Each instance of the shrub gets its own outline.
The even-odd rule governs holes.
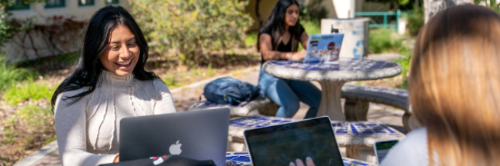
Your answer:
[[[404,89],[408,89],[408,73],[410,69],[410,64],[413,50],[407,43],[406,45],[402,45],[399,50],[400,55],[401,53],[402,58],[398,60],[394,61],[397,63],[402,67],[402,70],[401,75],[403,75],[403,79],[404,79],[402,83],[398,85],[396,85],[397,88]]]
[[[248,33],[247,34],[244,40],[245,40],[245,46],[249,47],[256,46],[257,42],[258,38],[257,40],[258,33],[257,31],[253,31]]]
[[[423,7],[414,7],[414,9],[413,10],[408,12],[407,18],[408,22],[408,26],[407,24],[410,34],[410,35],[414,36],[418,35],[419,32],[422,27],[425,23],[424,18],[424,11]]]
[[[310,20],[319,21],[323,18],[326,18],[328,14],[328,11],[323,4],[323,1],[325,0],[308,0],[308,2],[306,6],[305,4],[305,0],[299,0],[299,2],[301,5],[301,14],[300,14],[303,19]]]
[[[16,82],[29,78],[31,78],[34,73],[29,71],[29,70],[21,68],[17,68],[16,65],[12,64],[8,64],[5,60],[4,61],[1,55],[0,57],[0,91],[8,86],[12,85]]]
[[[223,49],[230,49],[244,46],[242,34],[249,28],[252,22],[251,17],[245,12],[244,7],[249,2],[238,0],[173,0],[163,1],[135,0],[131,1],[132,7],[132,13],[137,21],[140,25],[152,49],[155,53],[167,56],[170,59],[177,59],[179,63],[196,64],[205,59],[209,59],[208,55],[215,51]]]
[[[55,88],[47,86],[41,83],[34,83],[32,79],[29,79],[29,80],[18,86],[12,86],[9,88],[7,88],[5,92],[3,98],[9,103],[7,104],[13,105],[17,104],[17,103],[25,101],[29,99],[35,101],[42,99],[50,99],[55,90]]]
[[[393,30],[385,28],[379,28],[377,29],[370,29],[369,38],[369,53],[375,53],[390,52],[392,51],[397,52],[399,48],[401,45],[401,40],[397,35],[393,33]]]

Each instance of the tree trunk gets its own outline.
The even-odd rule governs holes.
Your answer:
[[[425,20],[426,24],[427,22],[427,21],[440,11],[441,11],[449,7],[462,4],[469,3],[473,4],[474,2],[474,0],[424,0],[424,4]]]

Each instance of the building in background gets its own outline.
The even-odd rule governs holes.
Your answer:
[[[49,0],[45,3],[34,3],[29,5],[23,6],[8,10],[12,14],[12,18],[17,19],[23,20],[29,18],[36,18],[36,24],[45,24],[48,17],[49,18],[55,16],[73,17],[75,20],[82,21],[87,20],[99,9],[107,5],[118,5],[123,7],[129,10],[130,6],[127,0]]]
[[[31,18],[33,24],[35,24],[34,28],[29,29],[16,34],[7,42],[2,45],[1,51],[5,52],[7,60],[13,62],[38,59],[44,57],[58,55],[63,55],[69,53],[78,51],[81,47],[81,43],[84,35],[84,28],[91,17],[97,10],[107,5],[119,5],[129,10],[130,6],[128,0],[49,0],[44,3],[33,3],[29,5],[8,9],[8,13],[12,13],[12,18],[21,22]]]

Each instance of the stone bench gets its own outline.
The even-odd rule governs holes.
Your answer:
[[[341,96],[346,100],[344,108],[344,112],[346,116],[346,120],[351,121],[367,121],[366,117],[368,112],[369,102],[379,103],[396,107],[405,111],[402,120],[403,124],[407,131],[418,128],[420,126],[412,114],[409,105],[408,95],[408,91],[401,89],[386,88],[367,86],[349,85],[345,85],[342,87]]]

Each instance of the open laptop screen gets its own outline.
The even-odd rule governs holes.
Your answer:
[[[327,116],[318,118],[302,121],[272,126],[245,131],[245,138],[254,166],[275,165],[289,165],[290,162],[299,159],[305,160],[306,157],[311,157],[316,165],[333,165],[331,166],[343,165],[341,156],[333,131],[330,120]]]
[[[305,57],[304,62],[308,63],[309,62],[321,62],[336,61],[339,59],[341,46],[344,36],[344,34],[340,33],[336,34],[313,34],[309,36],[309,39]]]

